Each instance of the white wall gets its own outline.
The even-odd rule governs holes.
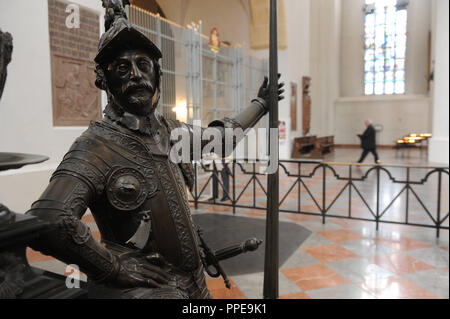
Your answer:
[[[53,127],[51,79],[49,37],[48,22],[48,5],[47,0],[21,0],[9,1],[1,0],[0,5],[0,28],[4,31],[10,32],[13,37],[13,49],[12,60],[8,67],[8,75],[3,95],[0,101],[0,151],[39,154],[49,156],[50,160],[46,163],[23,168],[19,170],[0,173],[0,202],[19,212],[24,212],[44,189],[48,182],[48,178],[72,143],[86,128],[82,127]],[[101,15],[103,11],[101,1],[83,0],[75,0],[70,2],[79,4],[96,11]],[[103,30],[103,16],[100,17],[101,30]]]
[[[371,118],[375,124],[383,124],[384,130],[378,135],[377,143],[383,145],[394,145],[395,140],[412,132],[424,133],[430,131],[430,101],[427,90],[428,44],[428,35],[431,28],[431,2],[426,0],[410,0],[408,7],[408,26],[406,76],[406,94],[401,96],[384,96],[380,97],[364,96],[364,0],[342,0],[340,46],[339,53],[334,52],[338,57],[340,66],[338,84],[340,97],[333,102],[324,101],[323,92],[327,92],[323,82],[332,90],[336,88],[327,83],[335,71],[331,68],[329,73],[318,73],[318,78],[313,77],[313,85],[320,81],[320,89],[313,98],[313,109],[318,108],[322,112],[321,116],[316,116],[313,125],[317,125],[317,132],[324,134],[334,132],[336,144],[360,144],[355,134],[361,133],[364,128],[363,120]],[[329,4],[327,8],[322,8],[320,22],[315,22],[322,26],[331,14],[332,8]],[[312,60],[312,68],[319,68],[327,72],[328,68],[322,66],[323,57],[317,61]],[[325,41],[332,41],[333,34],[329,33],[325,37]],[[325,128],[323,124],[317,123],[320,119],[321,123],[328,123],[329,129]],[[327,119],[327,115],[333,117],[331,124]],[[321,50],[318,54],[324,54]]]
[[[378,145],[393,145],[396,139],[413,132],[429,132],[430,105],[430,101],[428,97],[422,96],[399,96],[391,97],[383,96],[377,97],[347,97],[339,98],[335,104],[335,144],[359,144],[361,140],[356,136],[365,130],[364,120],[371,119],[375,125],[383,125],[383,130],[377,133],[376,141]]]
[[[309,48],[310,42],[310,15],[311,5],[317,0],[285,0],[286,23],[287,29],[287,49],[278,51],[278,69],[282,76],[280,81],[285,82],[285,99],[279,102],[279,119],[285,119],[292,123],[290,111],[290,100],[291,92],[290,83],[293,82],[297,83],[297,131],[288,132],[287,143],[280,145],[280,159],[290,158],[294,137],[301,136],[302,128],[302,116],[301,111],[302,95],[301,91],[302,83],[302,76],[310,76],[310,52]],[[268,58],[269,54],[268,50],[259,50],[252,53],[261,58]]]
[[[310,72],[309,64],[310,18],[309,14],[310,10],[311,0],[285,0],[287,33],[287,49],[279,51],[279,71],[282,75],[282,81],[285,82],[285,99],[279,102],[279,119],[288,119],[291,124],[292,122],[290,111],[290,102],[291,90],[290,83],[293,82],[297,84],[297,131],[289,132],[286,143],[280,146],[280,158],[290,158],[294,137],[301,136],[302,128],[302,118],[301,109],[302,97],[301,93],[302,81],[302,76],[309,76]]]
[[[433,102],[432,111],[432,127],[433,137],[430,141],[429,157],[428,161],[449,164],[449,0],[437,0],[433,2],[433,47],[433,55],[435,63],[434,70],[434,80],[432,92],[432,98]]]
[[[71,143],[85,128],[53,127],[51,77],[48,19],[48,8],[46,0],[16,0],[16,1],[0,1],[0,18],[2,30],[10,32],[13,37],[13,51],[12,60],[8,68],[8,76],[3,96],[0,102],[0,151],[42,154],[49,156],[51,162],[59,162]],[[71,2],[81,4],[102,13],[101,1],[78,0]],[[100,18],[100,23],[104,20]]]
[[[311,0],[286,0],[286,15],[288,47],[285,51],[287,55],[286,57],[281,56],[279,63],[280,71],[286,76],[282,78],[286,85],[285,100],[281,102],[283,106],[279,115],[290,119],[290,100],[291,92],[290,83],[294,81],[297,85],[297,130],[292,133],[292,138],[302,135],[302,114],[301,110],[302,100],[302,77],[310,75],[310,62],[309,64],[310,54],[309,46],[310,40],[310,20]]]

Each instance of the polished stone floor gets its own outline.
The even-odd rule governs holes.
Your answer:
[[[371,299],[375,298],[390,299],[400,299],[449,298],[449,245],[448,231],[443,231],[439,240],[435,237],[435,230],[410,226],[382,224],[377,233],[374,223],[334,218],[329,218],[324,226],[320,217],[289,214],[280,214],[280,220],[297,223],[313,232],[307,240],[280,266],[279,281],[279,298],[300,299]],[[208,285],[215,298],[261,298],[263,290],[263,272],[231,277],[233,284],[231,291],[225,288],[221,279],[209,279]],[[241,209],[235,215],[265,219],[264,214],[259,211]],[[225,210],[214,214],[229,214]]]
[[[366,221],[327,217],[324,225],[321,216],[280,212],[280,221],[298,224],[310,231],[310,235],[280,264],[279,281],[279,298],[296,299],[402,299],[449,298],[449,230],[441,230],[439,238],[436,237],[436,230],[432,228],[386,223],[381,223],[377,232],[374,221]],[[387,166],[388,173],[380,173],[379,211],[384,213],[380,220],[431,225],[437,220],[443,220],[442,226],[448,226],[448,218],[444,220],[448,210],[448,175],[442,176],[441,201],[438,206],[437,194],[438,178],[431,168],[403,168],[390,165],[434,166],[426,161],[426,153],[415,150],[400,152],[384,149],[379,151],[382,164]],[[296,177],[289,176],[282,170],[280,174],[280,199],[285,198],[280,210],[295,211],[300,207],[301,212],[318,214],[324,202],[328,208],[327,215],[348,216],[351,206],[351,216],[360,218],[373,219],[372,213],[376,211],[377,178],[369,165],[352,169],[353,178],[367,175],[363,181],[356,182],[350,194],[348,187],[342,191],[346,184],[335,176],[348,177],[348,166],[335,166],[335,172],[326,171],[327,188],[323,195],[323,172],[316,172],[299,187],[295,185]],[[263,272],[230,276],[232,289],[226,289],[221,278],[208,278],[207,283],[214,298],[261,298],[263,291]],[[238,203],[244,206],[264,206],[267,198],[260,185],[245,187],[250,177],[240,172],[236,172],[236,198],[240,195]],[[31,265],[60,273],[65,273],[65,264],[28,249],[27,255]],[[336,149],[335,153],[325,159],[331,162],[355,162],[361,153],[359,149]],[[192,209],[193,214],[212,214],[233,216],[231,207],[200,204],[198,210]],[[234,216],[265,220],[265,210],[237,208]],[[83,219],[91,229],[96,238],[100,239],[98,229],[91,215],[87,214]],[[410,181],[425,181],[424,185],[414,185],[406,192],[402,183],[409,176]],[[286,172],[296,172],[297,164],[286,164]],[[301,168],[301,174],[312,173],[314,166]],[[206,186],[204,198],[210,196],[210,187]],[[261,185],[265,187],[265,180],[261,177]],[[369,154],[366,163],[372,161]]]

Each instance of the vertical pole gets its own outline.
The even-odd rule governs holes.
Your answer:
[[[406,193],[406,201],[405,210],[406,208],[405,217],[405,223],[408,224],[409,218],[409,200],[410,176],[410,169],[411,168],[407,167],[407,176]]]
[[[198,163],[194,162],[194,171],[195,175],[194,184],[194,191],[195,195],[194,196],[194,203],[195,209],[198,209],[198,198],[199,200],[198,191],[198,175],[197,164]]]
[[[298,187],[298,208],[297,210],[299,214],[301,211],[301,162],[298,162],[298,181],[297,179]]]
[[[217,168],[214,160],[213,159],[212,164],[213,169],[211,177],[212,189],[213,204],[216,204],[216,197],[214,196],[218,196],[219,191],[218,174]]]
[[[349,206],[349,218],[351,218],[351,214],[352,200],[352,195],[351,193],[353,184],[352,181],[352,165],[349,165],[349,198],[348,202]]]
[[[257,207],[256,206],[256,163],[253,163],[253,173],[252,177],[253,181],[253,208]]]
[[[378,164],[376,168],[377,174],[377,181],[376,200],[376,231],[380,230],[379,229],[379,215],[380,197],[380,167]]]
[[[437,197],[438,195],[437,202],[437,238],[441,237],[440,236],[441,216],[440,218],[441,206],[441,192],[442,176],[442,172],[440,169],[438,177],[438,192]]]
[[[323,165],[323,179],[322,190],[323,194],[322,199],[322,224],[325,224],[326,203],[326,169],[325,165],[321,164]]]
[[[232,197],[233,197],[232,201],[233,209],[233,215],[235,215],[236,211],[236,168],[235,163],[236,165],[236,160],[237,159],[233,158],[232,163],[232,184],[233,192]]]
[[[265,253],[264,278],[264,288],[263,295],[265,299],[274,299],[278,298],[279,286],[278,278],[279,264],[279,233],[279,179],[278,160],[279,158],[278,145],[275,145],[276,150],[269,148],[269,155],[270,161],[276,161],[276,172],[268,175],[268,192],[267,207],[266,230]],[[270,0],[270,45],[269,62],[270,66],[269,79],[269,88],[270,96],[269,111],[270,133],[269,145],[271,145],[270,140],[274,130],[278,128],[278,80],[277,31],[277,0]]]
[[[213,107],[214,117],[212,118],[216,119],[217,117],[217,74],[217,54],[215,53],[213,53],[213,86]]]

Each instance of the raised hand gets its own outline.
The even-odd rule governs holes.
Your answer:
[[[266,101],[266,105],[269,105],[269,100],[270,96],[268,78],[266,75],[262,84],[258,92],[258,97],[263,99]],[[285,90],[283,88],[285,84],[283,82],[278,84],[278,100],[280,101],[284,99],[284,98],[283,94]],[[282,74],[278,74],[278,79],[280,79],[281,75]]]

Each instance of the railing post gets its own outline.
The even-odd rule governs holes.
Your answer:
[[[325,224],[325,220],[326,204],[326,167],[323,163],[323,185],[322,189],[323,193],[322,202],[322,224]]]
[[[441,207],[441,190],[442,176],[442,172],[443,171],[439,170],[438,177],[438,192],[437,197],[438,195],[437,204],[437,238],[441,237],[440,236],[441,219],[440,215]]]
[[[298,185],[298,213],[302,212],[301,211],[301,162],[298,162],[298,181],[297,179]]]
[[[213,204],[216,205],[216,197],[214,196],[219,196],[219,180],[218,173],[215,161],[214,159],[212,162],[212,168],[213,168],[211,177],[212,187],[212,192]]]
[[[235,189],[236,179],[235,181],[236,177],[235,164],[236,159],[233,159],[232,164],[232,184],[233,192],[232,197],[233,197],[232,201],[233,215],[237,214],[236,213],[236,187]]]
[[[252,177],[253,181],[253,208],[257,207],[256,206],[256,163],[253,163],[253,173]]]
[[[410,179],[410,169],[411,168],[407,167],[406,186],[406,194],[405,217],[405,223],[408,224],[409,218],[409,203]]]
[[[194,170],[195,174],[194,191],[195,194],[194,199],[194,205],[195,209],[198,209],[198,175],[197,163],[195,161],[194,163]]]
[[[349,199],[348,203],[349,209],[349,218],[351,218],[351,214],[352,200],[351,196],[353,183],[352,180],[352,165],[349,165]]]
[[[379,214],[380,188],[380,167],[378,164],[376,168],[377,175],[377,179],[376,202],[376,231],[380,230],[379,229]]]

